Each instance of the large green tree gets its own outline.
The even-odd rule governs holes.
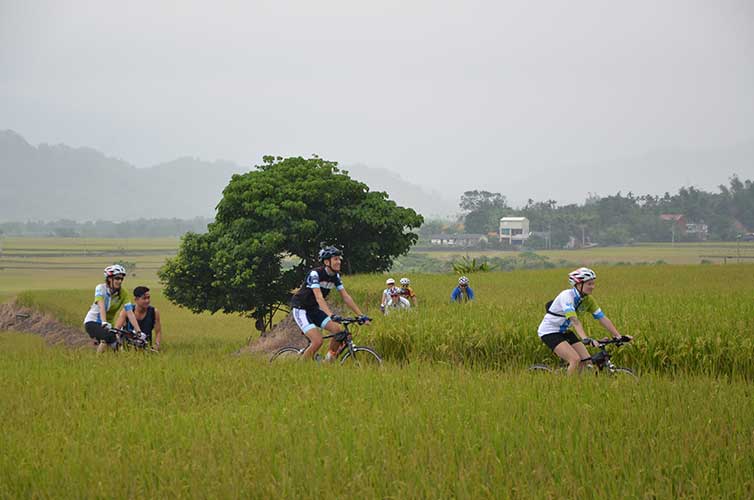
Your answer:
[[[495,193],[482,190],[465,191],[461,197],[459,205],[462,210],[467,212],[464,218],[465,231],[468,233],[478,233],[485,234],[492,231],[497,231],[499,227],[499,219],[507,213],[511,211],[507,203],[506,197],[499,193]]]
[[[367,185],[352,179],[333,162],[316,157],[307,159],[299,157],[286,158],[265,156],[262,164],[246,174],[233,176],[218,205],[215,221],[209,225],[207,234],[188,233],[183,239],[177,256],[166,263],[159,273],[168,299],[195,312],[205,311],[246,314],[256,319],[260,331],[270,326],[275,312],[288,306],[292,290],[300,285],[307,270],[317,264],[317,255],[322,244],[335,244],[344,250],[344,272],[377,272],[389,269],[396,257],[406,254],[418,236],[409,230],[420,227],[424,219],[412,209],[398,206],[383,192],[371,192]]]

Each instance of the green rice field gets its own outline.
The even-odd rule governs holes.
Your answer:
[[[469,276],[478,300],[462,306],[448,303],[457,275],[410,275],[421,302],[417,309],[385,317],[376,315],[385,275],[346,276],[346,288],[375,318],[372,324],[356,329],[356,342],[374,346],[387,360],[382,368],[364,369],[307,363],[269,364],[265,356],[234,354],[257,335],[251,321],[238,316],[193,314],[166,302],[148,262],[156,255],[146,252],[122,258],[136,263],[136,276],[128,276],[124,286],[153,286],[153,304],[163,312],[163,351],[150,357],[133,353],[96,355],[93,350],[52,346],[30,333],[0,332],[0,417],[6,425],[0,439],[0,498],[39,497],[72,498],[176,497],[397,498],[753,498],[754,491],[754,265],[597,265],[596,299],[621,332],[635,336],[635,342],[616,351],[615,362],[638,370],[638,381],[589,376],[573,378],[527,372],[530,363],[556,361],[535,335],[546,302],[567,286],[564,269],[481,273]],[[22,303],[53,314],[60,322],[80,327],[103,266],[80,255],[54,257],[60,268],[0,269],[0,300],[15,297]],[[133,248],[149,249],[162,243],[145,241]],[[597,322],[586,320],[591,334],[598,337]],[[103,243],[98,251],[113,251]]]

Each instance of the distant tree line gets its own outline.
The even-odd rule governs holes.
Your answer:
[[[122,222],[100,221],[79,222],[70,220],[62,220],[47,222],[42,221],[10,222],[0,223],[0,234],[11,236],[84,237],[125,238],[179,237],[188,232],[199,233],[205,233],[211,220],[203,217],[197,217],[192,219],[140,219]]]
[[[464,193],[459,204],[463,214],[456,223],[431,219],[420,228],[420,236],[424,239],[433,234],[460,232],[479,234],[497,233],[501,216],[527,216],[533,234],[526,246],[532,248],[544,248],[548,243],[553,247],[561,247],[572,239],[603,244],[625,244],[633,242],[661,242],[699,239],[699,233],[685,232],[684,228],[673,227],[677,222],[660,218],[664,214],[682,215],[686,223],[705,224],[709,230],[704,238],[712,240],[734,240],[740,235],[754,230],[754,182],[733,176],[728,186],[720,185],[718,193],[711,193],[692,187],[681,188],[675,196],[666,193],[662,196],[626,194],[620,193],[605,197],[591,196],[582,204],[559,205],[555,200],[539,201],[529,200],[523,208],[510,208],[504,195],[485,191],[468,191]],[[490,245],[496,245],[495,239],[490,237]]]

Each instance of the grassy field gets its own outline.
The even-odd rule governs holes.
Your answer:
[[[637,244],[632,246],[604,247],[599,246],[585,249],[567,250],[560,249],[548,250],[536,250],[537,254],[547,257],[551,262],[566,261],[581,265],[610,264],[631,264],[664,262],[670,264],[697,264],[707,261],[713,264],[738,263],[737,256],[741,257],[741,262],[754,264],[754,242],[741,242],[740,244],[728,242],[699,242],[701,243],[651,244]],[[446,251],[416,252],[438,259],[451,259],[467,255],[463,250]],[[469,257],[509,257],[516,252],[487,250],[488,251],[468,251]],[[724,256],[731,257],[723,260]]]
[[[95,357],[92,353],[48,348],[35,338],[0,333],[0,385],[3,391],[0,475],[3,497],[101,497],[468,498],[535,497],[752,498],[754,392],[750,383],[703,377],[666,378],[647,375],[638,383],[615,380],[535,376],[519,370],[489,371],[421,364],[367,371],[297,363],[275,366],[251,357],[228,357],[200,351],[154,357],[132,355]]]
[[[215,497],[376,498],[635,497],[752,498],[754,494],[754,306],[754,265],[702,266],[599,266],[596,299],[621,330],[637,338],[615,355],[618,362],[640,370],[639,382],[590,377],[576,379],[527,373],[527,364],[554,359],[535,336],[545,303],[566,286],[562,269],[470,275],[478,299],[471,305],[449,305],[448,296],[456,278],[451,275],[410,275],[421,300],[419,309],[386,317],[375,315],[385,275],[346,276],[348,291],[376,317],[372,326],[358,328],[357,341],[375,346],[388,361],[382,369],[370,370],[297,363],[270,365],[265,358],[232,355],[256,334],[250,321],[237,316],[192,314],[165,301],[153,274],[141,273],[137,256],[137,276],[126,279],[127,288],[143,282],[153,287],[153,302],[164,314],[164,349],[159,356],[109,355],[50,346],[30,334],[0,332],[0,417],[6,425],[0,439],[0,498],[39,497]],[[20,300],[79,328],[101,270],[0,270],[0,298],[18,295]],[[594,335],[596,322],[587,320]]]

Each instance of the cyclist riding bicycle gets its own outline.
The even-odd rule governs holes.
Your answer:
[[[465,276],[461,276],[458,281],[458,286],[455,287],[451,293],[451,302],[462,302],[473,301],[474,297],[473,289],[469,285],[469,279]]]
[[[410,280],[406,277],[400,279],[401,289],[401,296],[408,301],[409,299],[412,303],[413,307],[416,307],[418,304],[418,302],[416,294],[410,285]]]
[[[115,334],[111,332],[112,324],[120,308],[129,301],[129,294],[122,286],[127,271],[120,265],[115,264],[104,268],[104,274],[105,282],[96,286],[94,300],[84,320],[84,329],[92,339],[99,341],[98,352],[102,352],[109,346],[114,349],[117,347]],[[133,313],[129,312],[127,316],[130,323],[138,330],[138,323]]]
[[[325,329],[334,335],[343,331],[343,326],[336,322],[339,318],[333,314],[326,300],[330,292],[334,288],[338,290],[345,304],[361,319],[368,321],[354,301],[344,288],[339,273],[341,268],[342,254],[341,250],[333,246],[328,246],[319,251],[319,258],[323,265],[310,271],[300,289],[293,295],[291,303],[293,317],[302,332],[310,341],[310,344],[301,357],[311,359],[320,348],[323,342],[322,334],[318,329]],[[341,343],[331,337],[328,351],[325,360],[329,361],[335,358]]]
[[[588,338],[578,315],[589,312],[614,338],[621,338],[621,334],[603,312],[591,294],[595,287],[596,273],[589,268],[583,267],[569,273],[568,278],[572,288],[564,290],[553,300],[546,304],[547,311],[538,328],[538,334],[542,342],[546,345],[559,357],[568,363],[568,374],[580,372],[586,362],[592,360],[584,344],[589,342],[595,347],[599,346],[598,341]],[[575,330],[578,336],[572,332],[571,327]]]

